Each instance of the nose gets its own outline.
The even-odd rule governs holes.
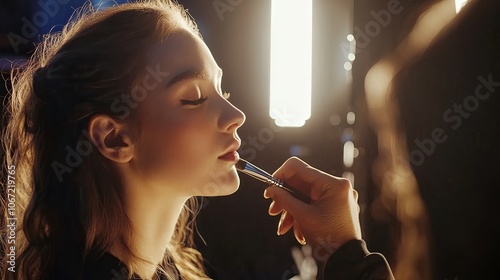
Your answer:
[[[245,114],[240,110],[229,102],[228,101],[224,101],[225,104],[219,119],[219,123],[218,124],[221,131],[226,132],[234,132],[238,128],[245,122],[246,118]]]

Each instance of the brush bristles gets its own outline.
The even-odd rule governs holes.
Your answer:
[[[245,160],[241,159],[239,159],[239,160],[235,165],[236,169],[239,170],[244,170],[247,163]]]

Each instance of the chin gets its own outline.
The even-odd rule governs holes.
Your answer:
[[[239,187],[240,181],[239,177],[235,168],[232,168],[231,171],[211,176],[208,182],[202,185],[196,192],[198,196],[205,196],[209,197],[220,196],[225,196],[233,194],[237,191]]]

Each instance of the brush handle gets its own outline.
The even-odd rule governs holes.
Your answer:
[[[309,196],[300,191],[286,183],[281,180],[274,177],[268,173],[264,171],[262,171],[266,176],[265,180],[263,180],[264,182],[272,184],[287,191],[288,192],[294,197],[305,203],[310,204],[311,200]],[[261,178],[256,177],[261,180],[263,179]]]
[[[262,169],[245,160],[241,159],[235,165],[238,170],[258,180],[266,183],[275,185],[287,191],[294,197],[305,203],[310,204],[311,200],[309,196],[305,194],[293,187],[274,177],[270,174]]]
[[[282,183],[279,185],[272,183],[283,189],[287,191],[294,197],[305,203],[310,204],[311,204],[311,198],[305,194],[292,187],[284,182],[281,181],[281,180],[275,179]]]

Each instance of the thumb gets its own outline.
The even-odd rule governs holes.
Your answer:
[[[271,198],[279,205],[285,210],[291,214],[294,218],[298,220],[302,220],[301,217],[308,216],[312,206],[299,200],[291,195],[290,193],[278,187],[272,185],[265,190],[264,195],[267,198]]]

